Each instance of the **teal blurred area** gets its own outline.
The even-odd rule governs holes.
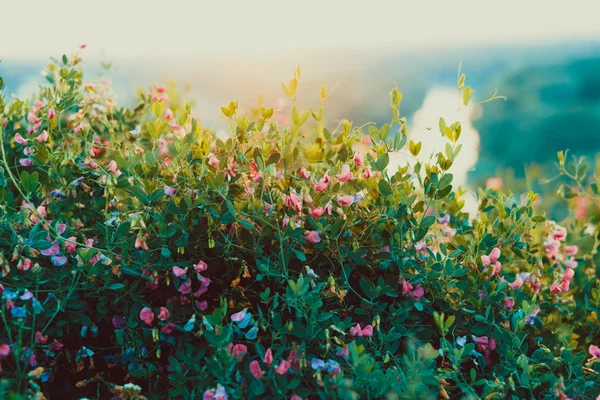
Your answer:
[[[579,41],[523,45],[415,50],[408,51],[380,48],[293,51],[239,58],[232,56],[208,59],[164,59],[148,57],[141,59],[111,60],[112,67],[103,73],[98,59],[86,60],[91,70],[87,77],[94,80],[105,74],[111,77],[122,102],[133,102],[134,89],[169,77],[180,83],[189,83],[191,88],[187,94],[195,103],[195,109],[204,123],[218,127],[222,122],[219,107],[234,98],[249,106],[260,96],[264,96],[265,102],[275,102],[282,95],[279,82],[289,80],[297,63],[303,67],[299,105],[307,107],[318,103],[318,89],[324,82],[334,91],[326,114],[330,122],[345,117],[359,124],[369,122],[384,123],[389,121],[388,92],[396,84],[403,93],[402,112],[411,120],[415,112],[421,108],[428,93],[437,88],[456,90],[457,74],[460,62],[467,77],[467,83],[476,90],[474,100],[483,102],[497,89],[499,94],[508,98],[483,104],[473,124],[479,135],[479,147],[464,150],[480,153],[475,167],[468,171],[469,181],[481,183],[488,177],[512,172],[517,178],[525,176],[526,167],[532,164],[549,165],[554,161],[558,150],[568,149],[577,155],[593,157],[600,149],[600,41]],[[0,71],[9,92],[28,97],[43,79],[40,73],[46,61],[24,61],[5,59],[0,64]],[[431,137],[422,140],[439,140],[436,126],[432,126]]]

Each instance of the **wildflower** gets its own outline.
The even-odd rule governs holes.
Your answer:
[[[325,361],[321,360],[322,359],[313,358],[311,362],[311,368],[315,370],[320,370],[325,368],[326,366]]]
[[[0,357],[6,357],[10,354],[11,350],[11,348],[6,344],[1,344],[0,347]]]
[[[260,367],[259,363],[257,360],[253,360],[250,364],[249,366],[251,374],[256,378],[258,378],[262,377],[264,373]]]
[[[207,270],[208,266],[204,261],[200,261],[194,266],[194,270],[198,272],[202,272]]]
[[[513,283],[509,284],[509,287],[513,289],[517,289],[521,287],[522,286],[524,282],[522,278],[521,280],[521,277],[517,277]]]
[[[27,141],[25,138],[24,139],[20,133],[16,133],[18,134],[15,134],[15,141],[19,144],[24,145],[28,142]]]
[[[354,177],[351,171],[349,166],[346,164],[344,164],[340,173],[340,175],[338,175],[338,180],[339,178],[340,182],[344,182],[353,181]]]
[[[318,232],[313,230],[313,231],[308,232],[308,233],[305,237],[307,243],[313,245],[318,243],[322,240],[321,239]]]
[[[55,108],[49,108],[47,115],[49,120],[51,120],[55,118],[56,117],[56,113],[54,109]]]
[[[243,310],[239,312],[234,314],[231,316],[231,320],[235,322],[239,322],[243,321],[246,317],[247,313],[248,315],[247,309],[243,309]]]
[[[515,300],[510,297],[505,297],[507,298],[503,299],[503,306],[510,309],[514,308]]]
[[[275,371],[278,374],[282,375],[286,374],[291,366],[291,363],[285,360],[281,360],[279,363],[279,364]]]
[[[36,141],[40,143],[43,143],[47,141],[49,136],[47,130],[43,130],[39,136],[37,138],[36,136]]]
[[[368,179],[374,176],[374,174],[370,166],[366,167],[364,172],[363,173],[363,177],[366,179]]]
[[[363,164],[363,160],[362,156],[360,152],[356,151],[354,154],[353,159],[354,163],[359,167]]]
[[[418,301],[423,297],[424,293],[424,289],[419,282],[414,289],[410,292],[410,296],[417,301]]]
[[[247,346],[243,344],[239,344],[233,345],[233,343],[230,343],[228,347],[228,353],[232,355],[233,355],[234,359],[239,360],[240,362],[243,357],[248,351]]]
[[[361,329],[360,323],[359,325],[358,322],[355,326],[350,329],[350,333],[352,336],[363,337],[371,337],[373,334],[373,329],[371,325],[368,325]]]
[[[354,201],[354,197],[352,196],[346,195],[348,196],[342,196],[337,198],[338,203],[342,206],[350,206]]]
[[[186,274],[187,270],[178,266],[173,266],[172,271],[175,276],[178,277],[184,276]]]
[[[570,246],[565,246],[565,253],[567,256],[571,256],[575,255],[578,251],[578,246],[574,245],[568,245]]]
[[[208,157],[209,157],[209,161],[208,164],[212,167],[216,169],[218,169],[219,165],[219,161],[213,153],[210,153]]]
[[[27,158],[21,158],[20,160],[19,158],[19,163],[23,166],[28,167],[32,165],[33,165],[33,161],[31,159]]]
[[[146,307],[144,307],[140,312],[140,319],[146,323],[147,325],[151,325],[154,319],[155,315],[150,308]]]
[[[315,190],[320,193],[326,190],[327,190],[330,179],[327,171],[324,175],[318,182],[313,179],[313,181],[312,182]]]
[[[594,345],[590,345],[588,350],[590,354],[593,358],[600,358],[600,348]]]
[[[263,362],[269,366],[273,363],[273,357],[271,349],[272,348],[268,348],[265,353],[265,355],[263,359]]]
[[[169,197],[174,195],[177,191],[177,189],[169,186],[168,185],[164,185],[164,189],[165,195],[169,196]]]
[[[164,321],[169,318],[170,314],[168,309],[164,307],[160,307],[160,312],[158,316],[158,319],[162,321]]]
[[[313,217],[318,218],[322,216],[325,212],[325,211],[321,206],[314,208],[308,213]]]
[[[300,170],[300,174],[303,179],[309,179],[310,175],[310,172],[307,171],[306,168],[302,167]]]

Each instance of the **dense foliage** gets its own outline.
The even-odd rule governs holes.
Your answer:
[[[77,56],[55,61],[45,69],[47,82],[35,100],[2,99],[0,194],[0,369],[0,393],[3,398],[103,398],[132,399],[343,398],[594,398],[600,395],[600,300],[597,220],[571,217],[559,224],[544,219],[533,193],[518,199],[494,189],[478,190],[478,215],[461,212],[466,194],[452,187],[452,175],[446,172],[460,152],[461,124],[443,120],[430,134],[447,137],[445,152],[433,156],[430,163],[387,171],[390,151],[420,152],[420,144],[408,140],[406,120],[400,116],[401,93],[395,88],[390,93],[391,122],[382,126],[357,127],[345,120],[329,131],[322,115],[328,90],[321,90],[321,109],[301,111],[295,105],[300,69],[283,89],[290,103],[286,109],[259,106],[244,113],[234,101],[221,109],[232,125],[229,138],[219,138],[192,118],[191,105],[183,103],[173,87],[154,86],[140,94],[135,109],[118,107],[108,82],[85,83]],[[561,152],[558,171],[572,182],[560,190],[565,199],[585,197],[588,205],[598,203],[597,183],[580,162],[567,163]],[[353,147],[367,132],[372,140],[367,154],[354,153]],[[458,85],[462,103],[468,104],[472,91],[461,76]]]

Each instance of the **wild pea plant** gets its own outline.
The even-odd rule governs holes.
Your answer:
[[[535,193],[519,198],[492,189],[478,190],[479,210],[474,217],[462,212],[464,193],[453,187],[449,170],[461,150],[461,124],[440,119],[439,131],[448,145],[428,163],[387,171],[390,152],[420,153],[420,144],[409,141],[407,124],[400,112],[402,95],[395,87],[390,94],[390,122],[382,126],[357,127],[344,119],[331,131],[323,118],[328,91],[322,87],[320,109],[301,110],[296,107],[296,90],[301,77],[300,69],[283,89],[289,105],[286,110],[261,106],[242,114],[236,101],[221,108],[231,123],[230,139],[222,140],[192,117],[191,104],[181,103],[173,87],[154,86],[140,93],[135,108],[119,107],[108,84],[85,82],[78,55],[55,61],[45,68],[47,82],[33,101],[1,98],[0,241],[0,325],[0,393],[7,398],[225,399],[252,398],[426,399],[443,398],[595,398],[600,395],[600,300],[597,220],[570,217],[559,224],[534,211]],[[598,184],[581,163],[568,164],[560,153],[559,172],[573,180],[560,190],[566,199],[585,196],[598,205]],[[462,106],[470,103],[472,91],[461,74],[458,85]],[[371,143],[368,153],[359,155],[352,147],[368,133]]]

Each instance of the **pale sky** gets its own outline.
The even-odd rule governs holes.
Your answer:
[[[600,2],[593,0],[547,0],[543,1],[515,0],[488,1],[484,0],[397,0],[389,1],[285,0],[203,1],[181,0],[102,0],[98,1],[76,0],[0,0],[3,39],[0,44],[0,58],[43,57],[71,52],[77,45],[87,43],[88,58],[104,50],[109,57],[141,56],[198,58],[206,54],[234,55],[303,49],[385,47],[405,49],[483,44],[546,42],[559,40],[600,38]]]

